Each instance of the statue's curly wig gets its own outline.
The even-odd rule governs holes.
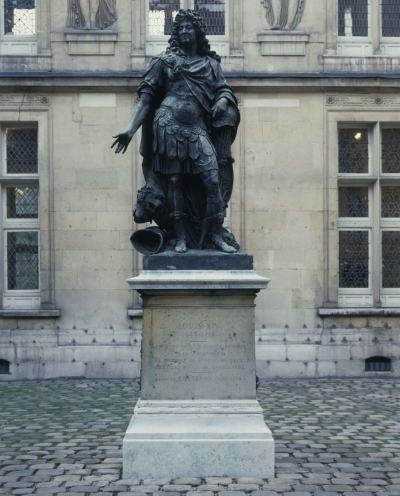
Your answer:
[[[180,9],[174,20],[171,37],[168,42],[169,44],[168,51],[180,52],[179,31],[181,23],[185,21],[192,23],[196,31],[197,49],[197,53],[202,56],[210,56],[220,62],[221,60],[220,56],[214,51],[212,51],[208,40],[206,37],[206,26],[201,16],[197,11],[189,9]]]

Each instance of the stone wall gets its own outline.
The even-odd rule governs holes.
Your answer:
[[[229,0],[229,38],[222,66],[239,99],[242,121],[234,147],[235,165],[235,186],[228,216],[231,228],[245,252],[253,255],[257,272],[272,279],[268,290],[258,295],[255,326],[259,376],[264,377],[319,376],[356,376],[364,373],[365,359],[375,355],[392,358],[392,375],[399,375],[398,332],[400,328],[397,309],[347,314],[324,311],[337,305],[337,142],[333,139],[339,122],[362,123],[399,122],[398,69],[400,54],[382,57],[375,27],[370,56],[339,56],[335,1],[306,0],[302,20],[294,30],[270,30],[262,3],[242,0]],[[136,228],[131,217],[137,190],[143,185],[138,135],[125,155],[115,156],[110,147],[113,135],[124,129],[135,107],[137,86],[150,60],[146,34],[145,0],[117,0],[118,21],[104,30],[67,30],[67,1],[43,0],[38,8],[37,55],[0,55],[0,119],[1,123],[37,122],[39,127],[42,310],[34,316],[0,310],[0,359],[10,361],[11,376],[0,374],[0,380],[58,376],[135,377],[139,374],[140,352],[140,318],[132,318],[140,308],[139,296],[128,292],[126,279],[139,273],[142,259],[130,246],[129,237]]]
[[[234,147],[236,179],[230,214],[231,227],[246,252],[253,255],[255,268],[259,274],[271,278],[269,289],[258,294],[255,323],[258,370],[259,377],[336,376],[358,376],[364,374],[365,359],[377,355],[392,357],[392,375],[400,374],[398,365],[399,321],[390,314],[379,317],[361,316],[321,316],[317,313],[324,304],[326,266],[324,236],[328,227],[324,215],[324,177],[327,160],[324,151],[325,94],[314,91],[279,91],[275,88],[245,89],[237,84],[242,122]],[[51,120],[50,150],[52,177],[52,206],[51,219],[53,242],[52,260],[54,273],[53,308],[61,313],[61,317],[27,318],[17,314],[0,318],[0,358],[10,362],[11,376],[0,375],[0,380],[66,376],[83,377],[137,377],[140,373],[140,339],[141,319],[129,317],[128,310],[140,307],[139,297],[127,290],[126,278],[139,273],[141,262],[129,243],[129,236],[135,228],[131,215],[137,190],[142,182],[137,137],[126,155],[117,156],[110,150],[111,136],[123,128],[129,119],[135,104],[135,92],[107,87],[94,95],[89,84],[84,91],[61,91],[49,93]],[[8,120],[21,107],[7,109]]]

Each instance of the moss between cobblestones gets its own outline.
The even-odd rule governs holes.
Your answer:
[[[266,419],[276,441],[276,478],[263,481],[250,479],[238,486],[220,483],[218,489],[230,490],[239,489],[247,493],[253,492],[255,483],[259,490],[270,491],[263,496],[291,492],[321,495],[362,492],[379,496],[400,495],[400,382],[395,380],[323,380],[272,381],[261,384],[258,394]],[[121,481],[122,459],[122,440],[139,396],[139,385],[131,381],[66,380],[59,380],[0,384],[0,494],[78,494],[82,496],[95,493],[134,496],[147,490],[139,481]],[[156,485],[159,491],[172,481],[160,481]]]

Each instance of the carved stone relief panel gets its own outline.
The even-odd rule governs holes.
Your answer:
[[[265,9],[265,14],[269,27],[258,34],[258,40],[260,44],[260,51],[261,55],[272,56],[304,56],[306,53],[306,45],[309,41],[309,35],[302,31],[296,30],[302,19],[304,12],[306,0],[260,0]]]
[[[50,96],[31,94],[19,93],[21,94],[4,94],[0,95],[0,107],[10,107],[15,106],[20,107],[29,106],[29,107],[33,106],[37,107],[48,106],[50,105]]]
[[[304,13],[306,0],[260,0],[265,9],[266,13],[266,17],[270,30],[289,31],[294,31],[301,21]]]
[[[343,94],[339,95],[330,95],[326,97],[326,105],[329,106],[360,107],[366,107],[370,106],[372,107],[383,106],[381,107],[400,106],[400,97],[397,95],[386,94],[382,95],[350,95]]]
[[[117,21],[116,0],[68,0],[68,7],[67,28],[79,30],[102,30],[108,28]]]

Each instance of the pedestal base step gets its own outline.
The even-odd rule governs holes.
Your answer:
[[[139,400],[123,442],[123,479],[167,478],[172,479],[182,477],[249,477],[270,478],[274,477],[274,441],[271,433],[264,421],[261,408],[257,401],[236,400],[228,401],[147,401]]]

